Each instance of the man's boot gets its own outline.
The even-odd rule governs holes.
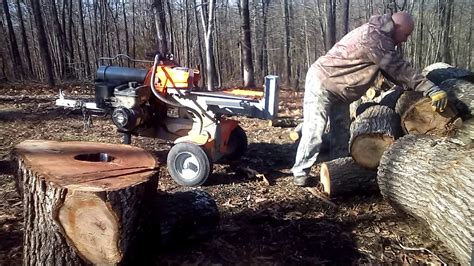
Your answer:
[[[311,179],[312,179],[310,175],[305,175],[301,176],[296,176],[292,177],[295,179],[293,181],[296,186],[305,187],[310,185],[311,183]]]

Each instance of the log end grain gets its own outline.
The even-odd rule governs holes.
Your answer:
[[[102,198],[93,193],[73,192],[68,195],[59,210],[58,215],[59,222],[64,230],[67,237],[74,246],[81,256],[85,257],[90,262],[94,264],[118,264],[122,259],[123,255],[118,245],[120,235],[119,220],[115,213],[107,205]]]
[[[406,134],[427,134],[439,136],[450,136],[453,132],[453,128],[451,124],[456,118],[457,114],[456,110],[451,106],[449,104],[445,111],[440,113],[432,110],[431,100],[428,98],[422,98],[405,111],[401,117],[402,128]]]
[[[379,164],[380,159],[385,151],[395,140],[395,138],[390,136],[375,134],[368,135],[363,135],[359,136],[352,142],[351,151],[351,155],[360,165],[371,169],[375,169]]]

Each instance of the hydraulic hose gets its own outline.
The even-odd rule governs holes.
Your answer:
[[[180,108],[184,108],[186,110],[192,113],[199,119],[200,123],[200,129],[199,131],[201,132],[203,128],[203,120],[202,118],[197,111],[189,107],[183,105],[175,101],[172,101],[168,99],[164,96],[157,92],[155,88],[155,80],[156,70],[159,60],[159,54],[155,55],[154,63],[152,69],[152,73],[150,82],[150,86],[153,93],[158,99],[164,103],[174,107]]]

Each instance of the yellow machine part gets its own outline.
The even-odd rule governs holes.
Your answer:
[[[162,92],[166,90],[166,88],[178,88],[185,89],[192,88],[194,83],[195,72],[198,76],[199,72],[196,73],[196,70],[182,67],[164,66],[158,66],[156,70],[155,81],[155,85],[156,89]]]

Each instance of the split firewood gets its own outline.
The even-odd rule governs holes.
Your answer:
[[[467,81],[474,82],[474,73],[466,69],[458,68],[442,62],[438,62],[427,66],[424,70],[423,68],[422,74],[428,78],[429,80],[438,85],[446,80],[451,79],[462,79]]]
[[[383,155],[379,165],[377,179],[381,193],[396,209],[401,210],[413,216],[425,224],[457,257],[461,265],[472,265],[474,252],[474,234],[472,225],[474,224],[473,208],[474,204],[474,148],[467,146],[463,146],[448,138],[439,138],[427,135],[407,135],[394,143]]]
[[[84,264],[117,264],[132,257],[138,228],[145,217],[141,215],[142,208],[156,191],[158,176],[155,158],[144,150],[130,146],[124,145],[84,142],[60,142],[35,140],[25,141],[15,146],[14,155],[18,168],[16,179],[17,186],[23,196],[24,216],[24,250],[23,255],[24,263],[28,265],[43,264],[53,265],[66,264],[71,265]]]
[[[322,163],[320,169],[320,182],[323,186],[324,191],[331,198],[344,195],[348,195],[360,193],[370,193],[378,190],[378,187],[376,177],[377,172],[371,169],[365,168],[359,165],[350,157],[345,157]]]
[[[393,110],[388,107],[379,105],[375,105],[370,107],[355,119],[351,125],[351,135],[349,147],[352,158],[360,165],[367,168],[374,169],[378,166],[381,157],[383,153],[397,138],[401,136],[400,123],[399,117]]]
[[[296,142],[300,140],[303,123],[299,123],[294,129],[290,131],[289,136],[290,139],[294,142]],[[323,134],[322,139],[322,143],[320,148],[320,152],[325,152],[329,150],[329,145],[330,147],[329,141],[329,137],[328,132],[325,133]],[[326,129],[326,131],[329,131],[328,130],[329,125]]]
[[[286,127],[284,128],[290,127],[294,127],[298,124],[298,120],[296,118],[292,117],[278,117],[278,118],[271,120],[268,121],[268,126],[273,127]]]
[[[456,128],[462,121],[456,121],[457,117],[457,112],[455,107],[450,102],[444,112],[440,113],[433,110],[431,101],[428,97],[424,97],[423,93],[414,91],[405,91],[400,97],[396,106],[396,112],[400,115],[402,128],[405,133],[410,134],[427,134],[441,136],[448,136],[454,134]]]

